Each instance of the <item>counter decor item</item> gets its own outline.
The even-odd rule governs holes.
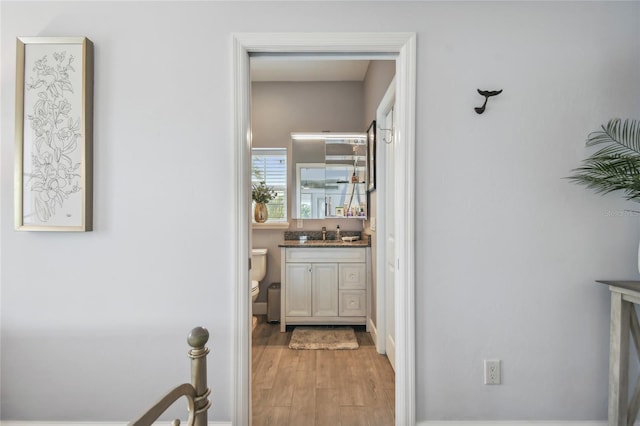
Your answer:
[[[259,223],[263,223],[267,221],[268,217],[268,210],[266,204],[276,196],[276,192],[270,186],[269,188],[263,180],[260,183],[252,185],[252,199],[255,203],[254,212],[254,218],[255,222]]]
[[[85,37],[18,37],[16,51],[16,143],[15,166],[15,226],[16,230],[39,231],[70,231],[83,232],[92,230],[92,170],[93,154],[92,150],[93,116],[93,43]]]
[[[618,119],[612,119],[598,131],[590,133],[586,143],[586,147],[600,146],[600,149],[584,160],[581,167],[571,170],[575,173],[567,178],[573,182],[594,190],[596,193],[605,194],[618,190],[623,191],[625,198],[632,201],[640,202],[640,121],[628,119],[624,120]],[[638,268],[640,272],[640,248],[639,246],[638,261]]]
[[[268,211],[267,207],[265,203],[256,203],[254,209],[254,218],[255,222],[259,223],[263,223],[267,221],[268,217]]]

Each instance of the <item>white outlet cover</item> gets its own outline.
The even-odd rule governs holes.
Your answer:
[[[484,359],[484,385],[497,385],[501,384],[501,361],[497,359]]]

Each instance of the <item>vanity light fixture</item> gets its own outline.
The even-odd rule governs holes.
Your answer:
[[[340,141],[340,143],[344,143],[345,140],[352,144],[366,144],[367,135],[364,133],[338,133],[320,132],[318,133],[291,133],[291,138],[294,140],[324,140],[329,143],[333,141]]]

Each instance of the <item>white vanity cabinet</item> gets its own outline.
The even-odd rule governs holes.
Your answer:
[[[285,270],[285,280],[287,287],[285,293],[285,317],[333,317],[338,316],[338,263],[287,263]]]
[[[281,248],[281,331],[286,331],[286,326],[304,324],[330,325],[339,324],[366,325],[369,312],[369,297],[368,293],[369,273],[369,250],[368,246],[352,247],[292,247],[286,246]]]

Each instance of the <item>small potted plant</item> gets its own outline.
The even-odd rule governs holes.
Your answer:
[[[257,223],[264,223],[268,218],[268,212],[266,204],[271,200],[275,198],[276,194],[272,187],[268,187],[264,181],[262,181],[258,184],[252,184],[252,199],[255,203],[254,214],[254,218]]]

